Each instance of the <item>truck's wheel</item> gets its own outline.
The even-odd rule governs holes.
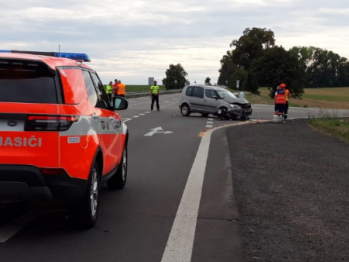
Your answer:
[[[119,167],[115,174],[107,181],[107,185],[109,189],[114,190],[118,190],[123,189],[126,183],[127,177],[128,153],[127,155],[127,145],[125,145],[121,162]]]
[[[90,228],[94,226],[97,220],[99,207],[100,187],[100,173],[99,168],[96,162],[95,162],[92,167],[87,186],[84,194],[80,202],[73,206],[69,207],[68,211],[70,220],[75,226],[79,228],[86,229]]]

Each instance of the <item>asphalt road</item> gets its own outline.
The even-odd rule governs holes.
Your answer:
[[[121,261],[163,262],[170,261],[239,261],[240,243],[237,237],[236,218],[228,151],[224,146],[225,141],[220,141],[219,131],[213,133],[211,140],[206,139],[203,144],[202,136],[208,129],[237,122],[221,121],[214,117],[208,118],[193,114],[189,117],[181,117],[178,106],[179,94],[161,96],[160,101],[161,111],[150,112],[150,97],[143,97],[129,100],[129,109],[120,113],[130,130],[128,183],[123,191],[112,192],[103,187],[101,198],[101,206],[98,223],[95,228],[83,232],[72,229],[67,222],[65,211],[40,205],[27,206],[23,205],[15,206],[0,205],[0,262],[14,262],[25,261],[42,262],[51,261],[98,262]],[[253,119],[271,119],[273,111],[272,106],[254,105]],[[304,118],[318,114],[318,110],[302,108],[291,108],[289,112],[290,118]],[[337,115],[349,116],[346,111],[338,111]],[[184,258],[178,259],[182,255],[178,251],[185,249]],[[197,209],[192,215],[185,215]]]

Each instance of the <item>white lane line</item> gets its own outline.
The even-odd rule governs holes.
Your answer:
[[[213,124],[213,121],[207,121],[207,124]]]
[[[142,113],[140,114],[138,115],[140,116],[142,116],[146,115]]]
[[[196,228],[198,213],[202,191],[204,177],[208,155],[211,136],[211,132],[207,132],[202,139],[186,184],[178,210],[170,234],[163,256],[161,262],[190,262],[191,260]]]
[[[211,118],[208,118],[208,121],[213,121],[215,119]]]
[[[31,210],[11,221],[0,228],[0,243],[4,243],[14,236],[15,235],[34,220],[39,217],[45,214],[50,213],[46,210]]]
[[[149,114],[151,112],[147,111],[146,110],[145,114]]]
[[[208,156],[211,136],[213,132],[219,129],[240,125],[251,124],[251,122],[241,122],[243,123],[232,124],[215,128],[208,131],[205,134],[202,138],[191,170],[188,178],[174,222],[163,254],[161,262],[190,262],[191,260],[195,235],[197,220],[201,197],[204,178]]]
[[[213,125],[206,125],[206,128],[213,128]]]
[[[127,118],[123,119],[123,121],[124,123],[132,120],[131,118]]]
[[[135,116],[132,117],[134,118],[139,118],[139,116],[137,115]]]

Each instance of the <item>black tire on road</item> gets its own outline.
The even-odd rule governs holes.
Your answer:
[[[88,229],[94,226],[97,220],[98,216],[99,207],[100,189],[100,185],[101,177],[98,165],[96,162],[94,162],[89,177],[85,192],[82,198],[79,203],[69,207],[68,209],[69,219],[74,226],[78,228],[84,229]]]
[[[110,190],[118,190],[123,189],[126,183],[127,177],[128,160],[127,145],[125,144],[122,157],[119,168],[118,169],[112,177],[107,181],[107,185]]]
[[[181,107],[181,114],[184,116],[189,116],[191,112],[190,109],[189,105],[185,103],[186,104],[182,104]]]

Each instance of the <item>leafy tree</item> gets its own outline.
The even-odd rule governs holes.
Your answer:
[[[210,81],[212,80],[208,77],[205,79],[205,85],[212,85]]]
[[[224,55],[220,61],[221,65],[221,67],[219,70],[220,76],[219,74],[218,81],[218,85],[229,85],[231,76],[234,74],[237,69],[237,66],[233,63],[232,58],[233,52],[231,51],[227,51],[226,55]]]
[[[244,88],[245,86],[245,81],[247,78],[248,72],[242,69],[237,69],[231,77],[229,83],[229,88],[234,89],[236,89],[236,81],[239,80],[239,82],[240,90]]]
[[[305,73],[304,68],[300,62],[299,63],[298,57],[295,53],[290,51],[286,51],[283,47],[275,46],[264,51],[264,55],[253,62],[251,68],[252,80],[257,82],[259,86],[267,86],[270,91],[270,97],[274,98],[275,91],[277,86],[281,83],[285,83],[290,91],[293,97],[301,98],[304,92],[303,90],[305,86]]]
[[[166,77],[162,80],[163,84],[167,90],[172,89],[176,89],[183,88],[187,82],[186,76],[188,75],[180,63],[176,65],[170,64],[169,67],[170,68],[166,70]],[[176,82],[177,80],[177,84]]]
[[[243,89],[247,91],[250,91],[251,93],[258,94],[259,96],[260,92],[258,91],[259,87],[258,84],[253,78],[251,73],[248,73],[247,76],[247,78],[244,84]]]
[[[239,67],[249,71],[252,61],[262,56],[265,49],[267,49],[275,45],[274,32],[270,30],[259,28],[254,27],[251,29],[247,28],[243,31],[243,35],[237,40],[233,40],[230,45],[230,47],[235,46],[235,50],[233,51],[232,58],[233,63]]]

